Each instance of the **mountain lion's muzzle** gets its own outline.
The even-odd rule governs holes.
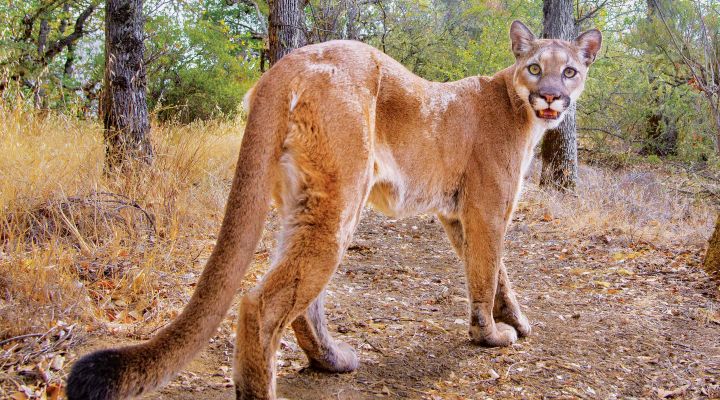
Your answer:
[[[571,99],[569,95],[554,91],[543,91],[541,92],[531,92],[529,95],[529,102],[534,110],[538,118],[555,120],[559,118],[562,113],[569,107]]]

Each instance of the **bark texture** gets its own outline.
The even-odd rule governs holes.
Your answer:
[[[707,273],[717,281],[720,282],[720,215],[718,215],[714,232],[709,242],[708,248],[703,265]]]
[[[102,100],[102,112],[105,131],[106,151],[106,168],[111,169],[127,165],[128,161],[138,160],[150,163],[153,158],[153,151],[149,138],[149,121],[146,97],[146,78],[144,59],[142,0],[107,0],[105,26],[106,40],[104,90]]]
[[[716,107],[711,104],[711,110],[713,114],[715,120],[716,132],[715,145],[716,143],[716,150],[720,155],[720,105],[719,103]],[[707,96],[709,101],[712,101],[713,99],[706,95]]]
[[[358,5],[356,0],[346,0],[347,15],[346,28],[346,39],[353,40],[360,40],[359,31],[358,27],[359,23],[358,19],[359,15]]]
[[[648,80],[655,93],[652,103],[654,110],[647,115],[646,138],[645,142],[641,150],[641,154],[646,155],[651,154],[662,156],[676,155],[677,151],[678,131],[676,123],[671,117],[662,112],[662,104],[664,100],[662,97],[662,82],[659,82],[654,70],[650,69],[648,73]],[[657,0],[647,0],[647,13],[646,18],[648,23],[652,23],[657,17]]]
[[[575,104],[566,113],[564,120],[556,129],[550,130],[546,133],[541,148],[542,168],[540,182],[541,186],[549,186],[561,189],[571,190],[575,188],[578,179],[577,146]],[[556,39],[573,40],[578,34],[574,17],[573,4],[572,0],[544,0],[543,13],[543,37]]]
[[[270,0],[270,9],[268,30],[269,42],[269,61],[272,66],[285,55],[305,44],[305,36],[303,28],[303,9],[305,4],[305,0]]]

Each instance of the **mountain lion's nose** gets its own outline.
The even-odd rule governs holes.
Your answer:
[[[550,104],[555,100],[560,98],[561,96],[554,94],[541,94],[541,96],[545,99],[548,104]]]

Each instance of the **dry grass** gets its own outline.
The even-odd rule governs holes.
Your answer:
[[[581,166],[579,184],[576,192],[571,194],[538,188],[539,171],[533,171],[519,206],[523,211],[532,215],[542,213],[542,219],[554,222],[570,235],[606,235],[623,238],[629,242],[649,242],[657,245],[703,247],[712,231],[716,211],[710,202],[678,191],[682,184],[672,170],[639,166],[623,170],[608,170],[597,167]]]
[[[104,322],[129,324],[139,321],[162,323],[166,316],[160,305],[182,301],[192,288],[182,278],[212,244],[219,222],[239,146],[242,131],[240,123],[200,123],[184,126],[171,125],[154,128],[152,134],[157,156],[155,165],[124,175],[107,176],[102,173],[103,152],[102,131],[96,123],[79,121],[55,114],[41,118],[25,112],[3,109],[0,113],[0,284],[0,340],[20,335],[47,331],[61,321],[80,322],[91,329]]]

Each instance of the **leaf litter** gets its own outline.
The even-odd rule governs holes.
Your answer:
[[[278,396],[290,399],[363,399],[386,398],[433,399],[540,398],[720,398],[720,306],[717,288],[699,268],[703,248],[674,247],[625,237],[613,229],[592,234],[577,232],[570,235],[542,213],[536,216],[519,211],[507,236],[505,262],[520,302],[533,325],[532,335],[507,348],[481,348],[470,343],[467,331],[467,305],[463,269],[437,220],[430,215],[395,221],[367,209],[354,240],[327,291],[328,322],[336,339],[346,341],[358,351],[362,366],[351,374],[328,374],[312,371],[290,331],[285,333],[278,356]],[[62,398],[62,383],[73,361],[90,349],[147,339],[161,325],[143,326],[143,315],[132,309],[132,299],[104,294],[107,303],[104,327],[79,333],[75,326],[59,322],[48,332],[0,344],[0,380],[5,380],[3,397],[17,399]],[[144,399],[234,399],[232,384],[232,357],[236,312],[233,308],[206,350],[161,391],[145,395]],[[254,268],[248,275],[244,290],[252,286],[268,266],[278,224],[275,216],[267,222],[266,234],[256,255]],[[185,297],[190,295],[202,266],[202,256],[183,275]],[[172,308],[161,313],[168,320],[182,308],[181,298],[170,301]],[[97,283],[111,294],[116,283],[99,275]]]
[[[508,234],[505,261],[520,302],[533,325],[532,335],[507,348],[481,348],[470,343],[467,331],[467,306],[463,269],[437,220],[429,215],[397,221],[366,209],[354,241],[328,289],[327,310],[330,329],[336,339],[346,341],[358,351],[362,366],[351,374],[329,374],[312,371],[290,331],[285,334],[278,356],[278,396],[289,399],[478,399],[501,398],[720,398],[720,335],[718,290],[700,268],[702,248],[675,248],[621,238],[619,232],[570,236],[543,217],[535,219],[520,213]],[[144,397],[148,399],[174,398],[232,399],[231,369],[218,369],[218,365],[231,366],[234,310],[207,351],[164,390]],[[260,277],[265,262],[254,275]]]

